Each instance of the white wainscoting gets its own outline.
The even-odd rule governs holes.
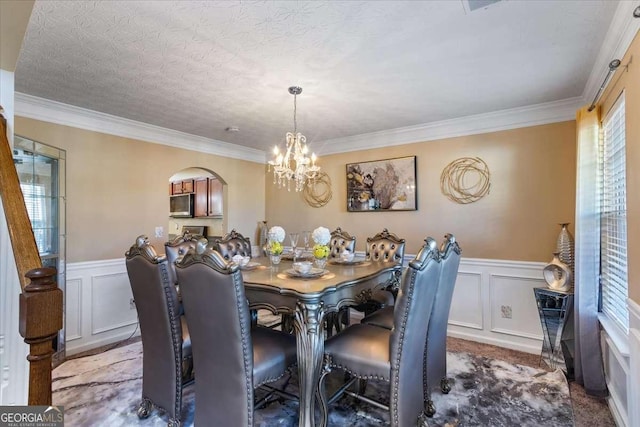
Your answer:
[[[540,355],[542,343],[542,332],[533,290],[537,287],[547,287],[541,272],[546,263],[462,258],[459,270],[450,311],[448,333],[451,336],[490,344]]]
[[[542,335],[533,289],[545,285],[542,275],[543,263],[462,258],[453,298],[449,323],[449,335],[532,353],[540,354]],[[124,339],[136,331],[137,322],[136,311],[130,308],[131,292],[123,259],[67,264],[66,316],[67,338],[67,353],[72,354]],[[358,313],[354,312],[352,321],[359,321]],[[511,313],[511,317],[503,313],[503,306],[505,311]]]
[[[629,337],[630,365],[628,381],[629,389],[629,393],[627,401],[629,406],[628,418],[629,420],[629,426],[640,426],[640,405],[637,403],[640,402],[640,305],[632,300],[628,298],[629,316]]]
[[[132,294],[126,269],[124,259],[109,260],[71,263],[67,265],[66,313],[67,354],[71,355],[80,352],[128,338],[133,334],[140,334],[137,325],[137,311],[131,307]]]
[[[606,380],[609,393],[607,400],[610,409],[615,421],[618,426],[628,426],[633,427],[640,426],[640,382],[637,378],[640,378],[640,305],[628,298],[629,320],[629,331],[627,335],[604,315],[600,314],[599,319],[602,326],[601,343]]]

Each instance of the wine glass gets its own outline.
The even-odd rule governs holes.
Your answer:
[[[299,235],[298,233],[289,233],[289,236],[291,243],[293,257],[295,262],[296,247],[297,247]]]
[[[303,231],[302,234],[303,235],[304,249],[305,252],[309,252],[310,234],[311,234],[310,231]]]

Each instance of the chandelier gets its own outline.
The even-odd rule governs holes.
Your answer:
[[[317,158],[314,152],[308,157],[308,148],[306,144],[306,137],[297,131],[296,113],[297,113],[296,97],[302,92],[302,88],[297,86],[293,86],[288,89],[290,94],[294,95],[294,132],[286,132],[286,149],[283,155],[277,145],[274,149],[274,159],[268,162],[269,166],[269,171],[273,165],[274,184],[277,183],[280,188],[286,184],[289,192],[291,188],[291,182],[293,181],[296,192],[303,191],[305,184],[311,186],[321,168],[315,164]]]

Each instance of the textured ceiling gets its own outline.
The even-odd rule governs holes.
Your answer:
[[[293,84],[304,87],[298,99],[298,128],[311,142],[367,133],[581,96],[618,2],[612,1],[513,1],[504,1],[469,13],[461,0],[441,1],[343,1],[201,1],[36,1],[15,72],[15,91],[179,131],[264,150],[283,141],[285,132],[293,128],[293,98],[286,89]],[[225,132],[228,126],[238,126],[240,133]]]

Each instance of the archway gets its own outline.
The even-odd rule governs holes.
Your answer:
[[[210,241],[227,233],[227,183],[219,174],[207,168],[194,166],[179,170],[168,178],[170,198],[176,196],[190,198],[192,204],[190,214],[177,217],[170,217],[168,228],[169,238],[173,238],[187,229],[205,235]]]

